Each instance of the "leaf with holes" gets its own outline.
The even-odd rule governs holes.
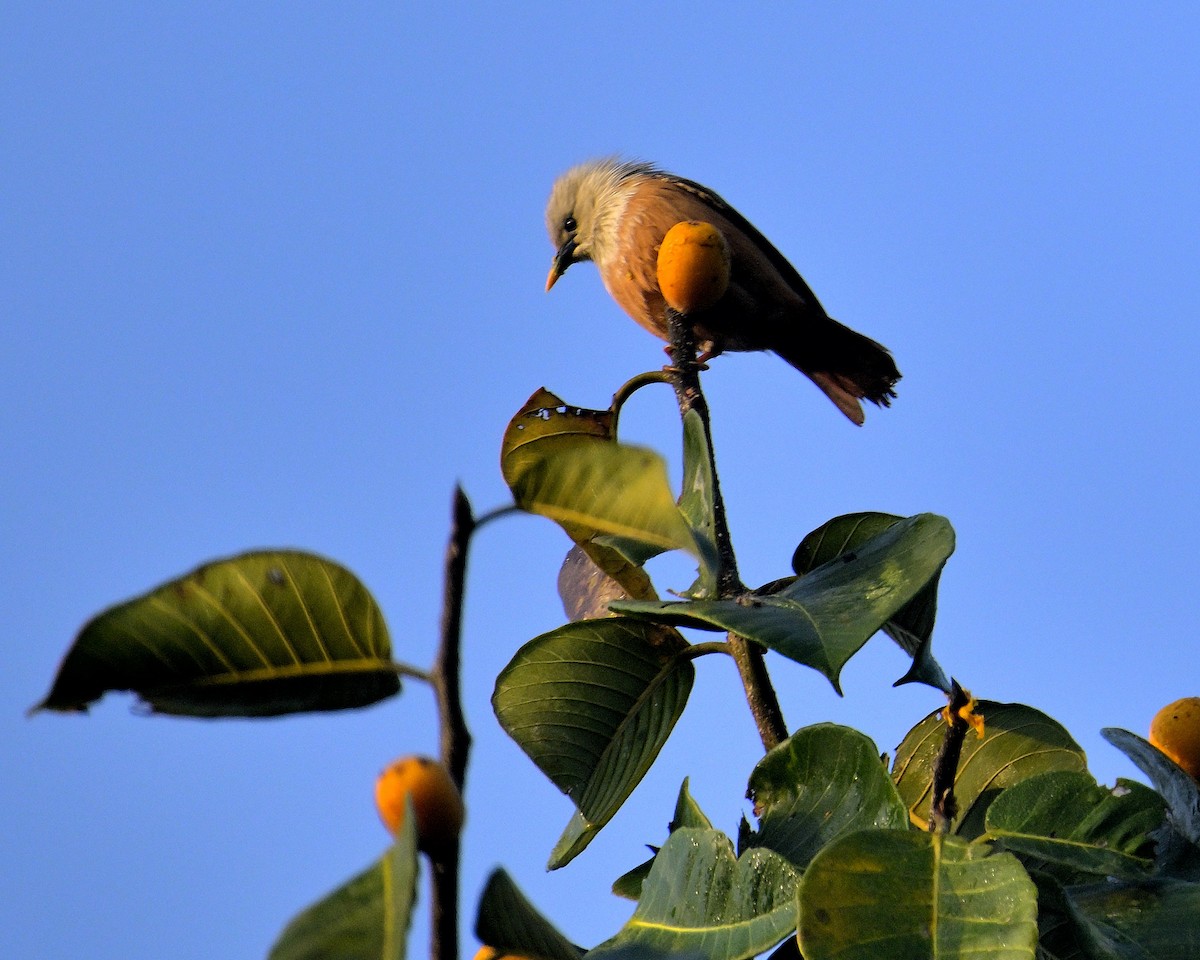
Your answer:
[[[688,646],[676,632],[623,617],[570,623],[525,643],[498,677],[491,703],[502,726],[548,778],[574,801],[578,811],[552,856],[551,868],[562,866],[580,852],[618,809],[648,770],[685,706],[694,678],[693,664],[681,655]]]
[[[109,690],[133,690],[154,712],[201,717],[255,717],[362,707],[397,693],[400,686],[383,617],[371,594],[349,570],[315,555],[292,551],[260,551],[213,562],[100,614],[82,629],[60,667],[50,693],[34,710],[84,711]]]

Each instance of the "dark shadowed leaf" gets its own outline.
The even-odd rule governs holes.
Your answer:
[[[799,944],[806,960],[928,960],[963,960],[986,957],[990,960],[1033,960],[1037,941],[1037,890],[1018,860],[1010,854],[989,854],[985,845],[970,845],[952,836],[893,830],[867,830],[846,835],[821,851],[806,871],[800,894]]]
[[[480,942],[501,951],[536,960],[577,960],[583,954],[533,907],[504,870],[496,870],[491,874],[480,897],[475,925],[475,935]]]
[[[749,782],[749,793],[760,821],[759,830],[745,834],[741,846],[764,846],[786,857],[795,866],[802,870],[819,850],[841,834],[869,827],[903,828],[909,823],[905,806],[889,777],[875,745],[866,736],[850,728],[827,722],[801,729],[771,751],[756,765]]]
[[[378,862],[338,889],[294,918],[283,931],[269,954],[269,960],[403,960],[418,876],[417,844],[410,802],[393,845]]]
[[[681,786],[673,816],[668,826],[668,834],[682,828],[712,829],[712,823],[691,796],[688,787],[689,782],[686,777]],[[625,874],[613,883],[612,891],[615,895],[634,900],[640,899],[642,885],[653,863],[653,857]],[[657,848],[650,848],[657,853]]]
[[[913,660],[912,668],[896,684],[922,682],[949,693],[950,681],[934,659],[931,650],[932,636],[936,615],[940,571],[906,604],[894,613],[882,628]],[[794,552],[791,565],[797,575],[805,576],[818,567],[856,551],[864,544],[902,520],[899,516],[881,513],[868,512],[840,516],[829,521],[806,536]]]
[[[981,701],[976,709],[985,719],[985,735],[981,740],[968,732],[962,751],[954,787],[959,813],[954,822],[954,832],[970,840],[983,834],[987,807],[1002,790],[1033,775],[1055,770],[1082,771],[1087,768],[1084,752],[1061,725],[1041,712],[1023,705]],[[908,733],[897,749],[892,776],[914,822],[925,824],[929,817],[933,764],[944,738],[946,726],[938,711],[929,715]]]
[[[609,618],[568,624],[525,643],[498,678],[491,703],[502,726],[551,781],[572,799],[578,811],[552,856],[551,867],[561,866],[578,853],[613,815],[648,770],[685,706],[695,674],[691,662],[680,655],[688,646],[675,631],[624,618]]]
[[[1200,884],[1173,880],[1165,880],[1146,884],[1114,884],[1106,882],[1066,890],[1065,895],[1084,944],[1091,956],[1115,960],[1178,960],[1200,957]]]
[[[822,672],[837,689],[841,667],[862,645],[937,575],[954,548],[954,532],[945,518],[923,513],[894,524],[840,560],[823,565],[769,595],[747,595],[731,600],[667,602],[657,601],[623,601],[613,604],[613,611],[661,623],[718,631],[731,631]]]
[[[601,569],[582,545],[574,544],[568,553],[560,570],[557,583],[559,595],[568,618],[572,621],[603,618],[611,615],[608,604],[614,600],[631,599],[628,585],[636,578],[643,591],[637,599],[656,599],[656,593],[644,571],[627,561],[621,561],[625,571],[614,576]],[[613,555],[609,559],[616,560],[617,556]]]
[[[132,690],[155,712],[193,716],[262,716],[363,707],[399,691],[386,624],[372,596],[353,574],[337,564],[311,554],[292,551],[260,551],[213,562],[100,614],[84,627],[62,663],[50,693],[35,709],[82,711],[109,690]]]
[[[985,819],[988,836],[1040,869],[1052,869],[1063,882],[1078,882],[1073,875],[1080,873],[1131,878],[1145,877],[1152,865],[1152,843],[1149,834],[1160,826],[1165,812],[1162,800],[1155,792],[1140,784],[1124,780],[1115,788],[1102,787],[1085,771],[1056,771],[1030,777],[1004,790],[988,808]]]
[[[642,888],[642,896],[632,918],[614,938],[589,951],[588,958],[609,960],[621,950],[639,949],[668,954],[694,952],[714,960],[737,960],[752,957],[774,946],[795,929],[797,873],[782,857],[759,847],[736,858],[730,839],[718,831],[683,827],[672,833],[658,854]]]

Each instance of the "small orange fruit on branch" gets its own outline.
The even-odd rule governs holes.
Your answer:
[[[726,293],[730,278],[730,251],[725,237],[714,225],[701,221],[682,221],[671,227],[663,238],[657,257],[657,274],[660,290],[668,306],[685,315],[704,310],[714,305]]]
[[[1200,781],[1200,697],[1185,697],[1163,707],[1154,717],[1150,725],[1149,742],[1173,760],[1194,779]]]
[[[415,817],[419,848],[429,853],[443,849],[457,837],[464,822],[464,806],[458,790],[444,767],[428,757],[408,756],[394,761],[380,773],[375,786],[376,804],[381,820],[393,835],[404,822],[406,798],[410,798]]]

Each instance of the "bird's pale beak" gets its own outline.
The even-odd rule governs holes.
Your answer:
[[[562,244],[555,256],[547,280],[546,287],[547,293],[559,278],[575,260],[575,252],[577,245],[575,238],[570,238]]]

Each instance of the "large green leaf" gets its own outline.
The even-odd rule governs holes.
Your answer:
[[[763,846],[783,855],[796,867],[803,869],[817,852],[839,835],[868,827],[904,828],[908,822],[905,806],[892,783],[876,748],[868,737],[850,728],[830,723],[822,723],[799,730],[760,760],[750,778],[748,792],[761,823],[757,832],[744,832],[741,847]]]
[[[403,960],[418,878],[417,840],[411,802],[392,846],[382,858],[365,871],[295,917],[285,928],[271,950],[268,960]]]
[[[678,795],[674,814],[669,824],[669,832],[688,827],[706,829],[712,829],[712,823],[689,793],[689,780],[685,777]],[[637,901],[640,897],[643,883],[653,864],[655,858],[651,858],[620,877],[613,883],[612,891],[615,895]],[[659,848],[651,847],[656,855]]]
[[[680,655],[687,645],[674,631],[624,618],[608,618],[568,624],[525,643],[498,678],[491,703],[502,726],[551,781],[572,799],[578,811],[553,854],[550,867],[559,867],[573,858],[612,817],[650,767],[686,704],[695,673],[691,662]]]
[[[193,716],[270,716],[299,712],[343,709],[370,705],[400,690],[386,626],[374,598],[350,571],[326,559],[296,551],[260,551],[212,562],[98,615],[82,629],[63,662],[49,694],[35,709],[82,711],[109,690],[132,690],[155,712]]]
[[[931,654],[932,636],[936,615],[940,570],[910,601],[895,612],[881,629],[914,659],[911,668],[896,684],[923,682],[949,694],[950,681]],[[806,536],[797,547],[792,558],[792,567],[797,575],[804,576],[820,566],[838,560],[902,520],[899,516],[875,512],[865,512],[840,516],[832,519]]]
[[[1023,705],[981,701],[976,710],[985,718],[985,732],[982,740],[969,733],[962,747],[954,788],[959,813],[954,822],[955,833],[972,840],[984,833],[985,811],[1001,790],[1036,774],[1056,770],[1079,771],[1087,769],[1084,752],[1061,725],[1041,712]],[[925,823],[929,816],[934,761],[942,745],[946,727],[939,710],[929,715],[908,733],[896,752],[892,776],[914,822]]]
[[[536,960],[577,960],[583,954],[534,908],[505,871],[497,869],[491,874],[480,897],[475,925],[475,935],[479,941],[500,951]]]
[[[730,600],[668,602],[656,601],[623,601],[612,604],[613,611],[661,623],[730,632],[754,641],[823,673],[840,692],[838,678],[843,665],[864,643],[936,577],[954,548],[954,532],[946,519],[932,514],[922,514],[897,522],[836,562],[824,564],[772,594],[746,595]]]
[[[1073,919],[1076,923],[1088,952],[1092,957],[1116,960],[1189,960],[1200,956],[1200,884],[1173,880],[1165,880],[1154,883],[1114,885],[1106,882],[1065,890]]]
[[[967,960],[986,956],[990,960],[1031,960],[1035,956],[1037,900],[1036,887],[1012,854],[989,854],[985,846],[966,843],[952,836],[893,830],[866,830],[846,835],[821,851],[807,869],[800,893],[799,940],[805,960]]]
[[[620,549],[620,541],[628,540],[647,549],[632,559],[639,561],[659,550],[681,549],[698,554],[697,544],[671,492],[664,460],[651,450],[617,443],[612,433],[611,412],[569,407],[554,395],[544,390],[535,393],[509,424],[502,444],[501,469],[519,507],[557,521],[577,543],[595,542],[597,537],[619,538],[614,543],[600,544],[600,550],[614,550],[625,558],[632,551]],[[594,561],[612,575],[611,563],[593,553]]]
[[[785,859],[761,847],[735,857],[731,840],[719,831],[683,827],[673,832],[659,852],[643,885],[641,899],[631,919],[615,937],[588,952],[588,960],[608,960],[624,949],[671,954],[694,952],[714,960],[738,960],[754,956],[773,946],[795,929],[797,873]]]
[[[1100,786],[1086,771],[1054,771],[1030,777],[1004,790],[988,808],[985,819],[988,838],[998,840],[1004,848],[1032,860],[1041,870],[1052,864],[1067,871],[1055,871],[1066,882],[1077,872],[1130,878],[1144,877],[1152,866],[1150,833],[1161,825],[1164,813],[1163,801],[1155,791],[1132,781],[1122,781],[1115,790]]]

